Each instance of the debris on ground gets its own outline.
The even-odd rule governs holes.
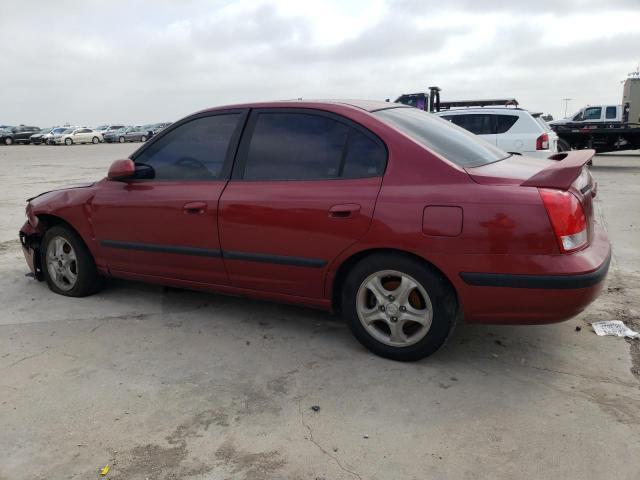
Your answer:
[[[640,337],[640,333],[634,331],[627,327],[623,322],[618,320],[608,321],[595,322],[591,324],[592,327],[595,333],[599,336],[609,335],[621,337],[626,337],[633,338]]]
[[[109,471],[111,466],[107,465],[100,470],[100,474],[101,476],[105,476]]]
[[[368,434],[364,434],[363,437],[364,439],[368,439],[369,437],[369,435]]]
[[[576,326],[575,329],[576,332],[582,331],[580,330],[582,329],[581,326]]]
[[[313,411],[318,412],[320,410],[320,406],[316,405],[312,405],[314,406],[311,406],[311,408]]]

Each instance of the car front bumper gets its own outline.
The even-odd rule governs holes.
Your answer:
[[[31,272],[36,279],[40,280],[44,279],[40,262],[40,254],[39,250],[41,238],[41,232],[34,228],[27,220],[20,231],[19,236],[23,252],[26,262]]]

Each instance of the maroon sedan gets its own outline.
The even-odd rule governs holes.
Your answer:
[[[27,220],[20,233],[26,259],[36,278],[45,280],[52,291],[66,296],[85,296],[97,291],[108,276],[300,304],[342,312],[358,340],[376,354],[399,360],[416,360],[435,352],[445,341],[457,319],[480,323],[538,324],[562,321],[579,313],[598,296],[609,267],[610,247],[605,231],[594,219],[592,200],[597,189],[585,164],[594,156],[591,150],[564,152],[544,161],[507,153],[442,119],[403,105],[373,102],[307,102],[300,101],[229,106],[203,111],[175,123],[141,147],[128,159],[114,161],[105,180],[46,193],[28,200]]]

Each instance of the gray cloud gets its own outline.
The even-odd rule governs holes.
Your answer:
[[[303,97],[338,98],[352,97],[382,99],[440,84],[444,98],[515,96],[528,108],[558,113],[564,96],[574,98],[576,109],[581,103],[618,102],[621,90],[619,83],[639,59],[640,35],[626,28],[630,16],[640,13],[640,6],[631,1],[594,2],[590,0],[567,2],[516,2],[451,0],[443,6],[415,0],[388,1],[382,14],[366,23],[355,15],[349,27],[318,38],[319,9],[316,15],[296,14],[269,0],[258,3],[183,1],[123,2],[30,2],[0,15],[0,57],[3,61],[0,89],[0,123],[31,123],[46,125],[68,121],[84,125],[115,121],[135,123],[171,120],[208,106],[245,101]],[[600,15],[611,15],[601,31],[608,35],[597,37],[587,28],[567,22],[566,38],[549,38],[548,19],[563,21],[573,14],[589,15],[596,26]]]

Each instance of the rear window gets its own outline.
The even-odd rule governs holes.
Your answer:
[[[606,119],[615,119],[617,114],[617,107],[615,106],[607,106],[606,109]]]
[[[515,115],[508,115],[500,114],[495,116],[497,127],[496,133],[499,134],[506,133],[517,121],[519,117]]]
[[[464,129],[457,126],[432,114],[413,108],[390,108],[375,112],[376,116],[398,130],[409,136],[419,143],[439,154],[455,164],[464,167],[471,167],[480,166],[507,158],[509,154]]]

